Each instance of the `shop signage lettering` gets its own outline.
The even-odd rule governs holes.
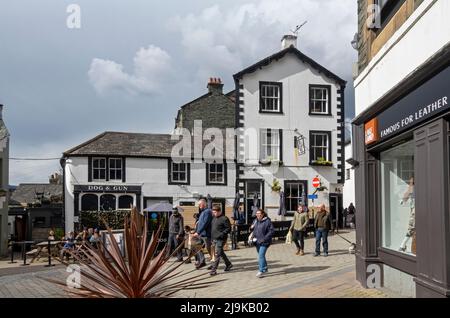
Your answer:
[[[412,128],[420,123],[430,119],[435,116],[449,111],[450,95],[450,87],[448,84],[450,81],[450,70],[447,66],[447,68],[401,99],[389,107],[376,117],[365,123],[365,141],[366,145],[392,137],[402,132]]]
[[[419,121],[423,118],[427,116],[432,116],[434,112],[436,112],[443,108],[448,106],[448,96],[444,96],[431,104],[425,107],[421,108],[417,111],[410,115],[404,118],[387,128],[381,131],[381,139],[388,136],[404,127],[411,126],[417,121]]]
[[[75,185],[74,187],[74,191],[79,192],[105,192],[126,193],[140,193],[141,191],[141,187],[139,186],[116,185],[115,185]]]

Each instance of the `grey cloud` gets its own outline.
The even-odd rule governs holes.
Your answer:
[[[131,75],[127,73],[123,70],[123,65],[119,64],[114,61],[95,58],[92,60],[88,74],[90,82],[98,94],[105,94],[111,90],[123,90],[131,94],[137,94],[141,93],[151,95],[159,92],[161,88],[161,78],[170,74],[171,64],[171,57],[167,52],[160,48],[150,44],[147,48],[140,48],[133,59],[134,71]]]

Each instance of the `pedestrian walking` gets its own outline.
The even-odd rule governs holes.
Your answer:
[[[316,231],[316,247],[314,256],[319,256],[321,252],[320,251],[320,244],[322,239],[323,251],[326,258],[328,255],[328,233],[332,228],[331,215],[327,212],[324,203],[320,207],[320,208],[315,217],[315,221],[314,223]]]
[[[180,212],[178,208],[174,208],[172,213],[169,219],[169,235],[168,239],[170,248],[169,249],[169,254],[172,254],[174,250],[178,249],[176,254],[178,263],[183,261],[182,252],[181,248],[178,246],[183,242],[184,234],[184,219]]]
[[[274,234],[274,228],[272,223],[270,219],[264,210],[258,209],[256,212],[256,218],[250,228],[253,232],[252,231],[252,236],[258,255],[258,262],[259,270],[256,276],[261,278],[268,272],[268,268],[266,258],[266,253],[268,249],[272,242],[272,238]]]
[[[289,229],[292,233],[292,239],[297,248],[296,255],[304,256],[304,239],[307,234],[306,232],[309,221],[309,218],[307,212],[307,207],[300,205],[294,215],[294,218]]]
[[[205,199],[201,199],[198,204],[200,209],[198,221],[196,224],[196,233],[192,236],[195,238],[199,238],[203,241],[203,245],[205,245],[210,254],[211,248],[211,231],[212,211],[207,208],[207,204]],[[196,268],[199,269],[206,266],[206,262],[205,257],[201,249],[196,255],[196,259],[197,261],[195,265]]]
[[[212,208],[213,218],[211,224],[211,235],[212,243],[215,248],[215,260],[213,264],[207,269],[211,269],[210,275],[213,276],[217,274],[217,269],[222,257],[225,263],[225,267],[224,271],[226,272],[230,271],[233,265],[232,264],[226,255],[224,251],[224,247],[228,238],[228,235],[231,231],[231,225],[230,221],[226,215],[224,215],[219,207],[216,206]]]

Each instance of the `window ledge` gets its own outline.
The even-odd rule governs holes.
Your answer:
[[[273,160],[275,161],[270,161],[260,160],[259,163],[260,165],[265,166],[271,166],[272,164],[276,165],[281,166],[283,165],[283,161],[279,161]]]
[[[328,117],[332,117],[334,116],[330,113],[317,113],[309,112],[309,116],[319,116]]]
[[[285,115],[284,112],[280,111],[282,112],[275,112],[267,111],[259,110],[260,115],[261,114],[265,114],[278,115]]]
[[[319,163],[312,161],[314,162],[310,162],[309,165],[312,166],[317,166],[332,167],[333,165],[333,163]]]

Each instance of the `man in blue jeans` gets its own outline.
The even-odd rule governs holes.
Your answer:
[[[266,213],[263,209],[258,209],[256,213],[256,218],[251,227],[250,230],[253,230],[253,242],[256,247],[258,255],[258,264],[259,270],[255,277],[261,278],[268,272],[268,268],[266,258],[266,253],[268,249],[272,242],[272,238],[274,234],[274,228],[270,218],[268,218]]]
[[[329,213],[327,212],[324,203],[320,207],[320,211],[316,213],[314,225],[316,230],[316,247],[314,256],[320,256],[320,244],[322,239],[324,255],[326,258],[328,255],[328,232],[331,230],[332,224]]]

